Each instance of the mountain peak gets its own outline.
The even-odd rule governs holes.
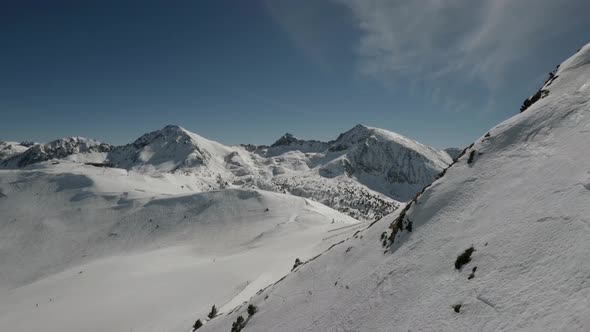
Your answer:
[[[289,145],[291,144],[299,141],[299,139],[298,139],[290,133],[287,132],[271,145],[271,147],[282,146]]]
[[[163,127],[160,131],[186,131],[185,129],[177,125],[171,125],[171,124]]]
[[[351,130],[367,130],[371,129],[371,128],[362,124],[358,124],[354,126]]]

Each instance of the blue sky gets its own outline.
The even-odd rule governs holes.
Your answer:
[[[492,126],[517,113],[522,100],[536,91],[550,70],[590,40],[589,0],[433,0],[413,1],[378,0],[176,1],[25,1],[0,2],[0,139],[45,141],[66,136],[85,136],[116,144],[129,143],[143,133],[174,123],[206,137],[227,144],[247,143],[270,144],[287,130],[300,138],[329,140],[359,123],[391,130],[437,147],[464,146],[486,132]]]

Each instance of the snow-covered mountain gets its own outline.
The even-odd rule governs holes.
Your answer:
[[[199,331],[229,331],[239,316],[247,317],[246,308],[249,303],[257,307],[257,312],[245,322],[248,331],[590,331],[590,203],[590,156],[586,153],[590,140],[590,43],[560,66],[554,77],[541,90],[543,96],[530,103],[525,111],[499,124],[479,139],[437,180],[402,209],[376,223],[316,258],[302,265],[279,282],[261,292],[231,312],[207,322]]]
[[[131,144],[115,147],[96,141],[79,137],[65,138],[45,144],[39,144],[21,152],[11,152],[11,156],[0,163],[3,168],[20,168],[51,160],[67,160],[119,168],[146,175],[180,174],[193,175],[192,188],[197,192],[229,188],[251,188],[287,193],[315,200],[361,220],[376,220],[394,211],[401,201],[410,199],[425,185],[433,181],[444,168],[452,161],[446,153],[426,146],[397,134],[380,129],[358,125],[331,142],[298,139],[287,133],[270,146],[226,146],[202,137],[178,126],[171,125],[142,136]]]
[[[7,168],[20,168],[37,163],[55,159],[61,159],[76,155],[85,154],[89,155],[93,153],[105,153],[111,150],[112,146],[108,144],[102,143],[95,140],[82,137],[69,137],[60,139],[44,144],[37,144],[25,149],[17,148],[23,150],[19,153],[12,153],[8,158],[0,159],[0,166]]]
[[[16,142],[8,142],[0,141],[0,162],[13,156],[14,155],[22,153],[27,150],[30,146],[26,146]]]

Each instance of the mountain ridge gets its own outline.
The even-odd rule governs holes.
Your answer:
[[[227,146],[207,139],[176,125],[168,125],[160,129],[145,134],[129,144],[118,146],[113,146],[90,139],[76,138],[64,138],[44,144],[38,144],[20,153],[14,153],[0,163],[5,168],[40,167],[40,162],[67,160],[97,166],[113,167],[148,175],[180,174],[193,175],[198,183],[195,190],[202,191],[229,188],[249,188],[282,192],[312,199],[332,207],[353,217],[365,220],[376,220],[396,209],[400,201],[409,199],[422,187],[433,180],[453,160],[444,152],[428,147],[401,135],[377,128],[357,125],[331,141],[301,140],[287,133],[270,146]]]

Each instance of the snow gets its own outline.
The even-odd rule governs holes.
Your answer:
[[[287,277],[247,301],[258,307],[258,311],[248,322],[245,330],[258,331],[590,331],[590,266],[587,262],[590,251],[590,168],[590,157],[585,152],[590,141],[590,97],[584,88],[590,76],[590,43],[560,66],[552,83],[544,87],[550,93],[525,111],[491,129],[489,137],[483,136],[408,208],[404,223],[412,221],[413,231],[398,231],[390,248],[381,247],[381,233],[391,234],[390,226],[397,217],[399,210],[292,272]],[[206,323],[200,331],[228,331],[238,315],[247,316],[244,304],[230,315],[220,317]],[[457,270],[454,265],[456,257],[472,245],[475,250],[468,264]],[[471,163],[467,162],[472,150],[474,157]],[[475,267],[474,278],[468,278]],[[458,314],[453,307],[459,304]]]
[[[171,125],[146,134],[130,144],[114,147],[94,140],[78,137],[65,138],[45,144],[37,145],[22,153],[13,153],[10,158],[0,162],[0,166],[7,169],[31,167],[38,163],[54,164],[64,160],[80,163],[103,164],[154,177],[166,176],[170,174],[192,176],[191,188],[196,192],[234,188],[258,189],[292,194],[318,201],[360,220],[373,221],[394,211],[401,201],[410,199],[425,185],[433,181],[452,160],[446,153],[423,145],[400,135],[385,130],[358,125],[330,142],[298,139],[287,133],[271,146],[226,146],[207,139],[178,126]]]
[[[0,170],[0,210],[2,214],[0,225],[0,331],[154,331],[171,330],[184,331],[193,324],[196,316],[204,316],[214,303],[222,312],[226,312],[289,272],[296,258],[309,259],[355,231],[358,221],[318,203],[294,196],[256,190],[234,189],[196,193],[190,187],[193,177],[180,174],[167,174],[157,177],[126,170],[95,167],[62,160],[59,165],[39,164],[34,168],[23,170]]]
[[[13,156],[14,155],[22,153],[28,149],[29,147],[21,145],[20,143],[8,141],[0,141],[0,162],[5,159],[7,159]]]

